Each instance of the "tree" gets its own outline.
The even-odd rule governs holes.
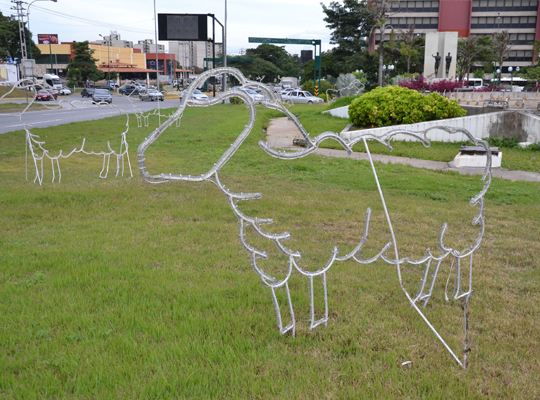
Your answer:
[[[299,57],[290,55],[283,47],[270,44],[262,44],[254,49],[248,49],[246,53],[247,57],[259,58],[272,64],[279,70],[278,74],[282,76],[289,76],[296,77],[300,76],[301,68],[301,62]]]
[[[409,25],[407,31],[400,31],[400,54],[405,58],[407,67],[406,68],[407,74],[410,74],[411,61],[421,56],[420,48],[424,46],[423,38],[415,34],[415,25]]]
[[[332,50],[334,65],[334,76],[362,69],[367,73],[369,86],[373,85],[375,76],[371,74],[371,65],[374,61],[372,54],[367,52],[367,42],[365,38],[369,36],[375,27],[383,25],[382,32],[386,27],[386,21],[378,17],[380,9],[387,10],[388,6],[387,0],[376,0],[368,2],[363,0],[343,0],[343,4],[333,0],[328,7],[321,3],[325,16],[324,20],[332,31],[330,43],[339,45]],[[379,62],[380,70],[379,77],[382,85],[382,61],[383,54],[379,52],[380,58]]]
[[[67,72],[68,84],[69,87],[77,86],[77,82],[81,81],[81,73],[79,69],[77,68],[69,68]]]
[[[273,82],[284,76],[298,77],[301,73],[301,60],[297,55],[291,56],[283,47],[270,44],[261,44],[256,48],[246,50],[246,56],[255,60],[252,62],[240,62],[234,63],[235,57],[228,57],[229,62],[241,71],[245,76],[254,80],[258,77],[264,77],[263,82]],[[239,58],[246,58],[244,57],[236,57]]]
[[[327,23],[327,27],[332,30],[330,44],[337,44],[342,51],[352,54],[364,50],[367,44],[364,38],[368,36],[371,25],[370,21],[373,15],[365,2],[357,0],[344,0],[342,4],[335,1],[331,2],[328,7],[321,3],[321,5],[326,16],[323,20]]]
[[[335,55],[334,49],[330,50],[331,51],[322,52],[321,57],[321,76],[331,76],[335,77],[339,75],[340,71],[338,68],[338,64],[336,60]],[[303,70],[301,78],[301,82],[303,83],[313,79],[314,75],[314,60],[310,60],[303,66]]]
[[[9,59],[22,58],[21,51],[21,45],[19,31],[19,24],[17,20],[13,18],[5,16],[0,12],[0,61],[6,61]],[[31,35],[25,25],[25,31],[28,48],[32,47],[32,52],[33,56],[38,56],[42,54],[31,38]]]
[[[369,5],[372,21],[374,21],[371,31],[376,28],[378,28],[380,33],[379,54],[378,85],[381,86],[383,85],[383,75],[384,53],[384,36],[386,32],[387,26],[386,19],[388,16],[390,8],[390,2],[387,0],[372,0]]]
[[[97,69],[96,63],[98,60],[92,57],[93,50],[90,50],[88,41],[79,42],[73,41],[73,51],[75,56],[68,65],[68,74],[71,69],[78,69],[80,78],[83,81],[89,80],[92,81],[97,81],[104,78],[104,72]]]
[[[469,79],[469,75],[475,62],[491,63],[493,60],[493,45],[490,38],[486,36],[487,37],[476,37],[458,38],[458,47],[456,65],[458,74],[461,76],[466,74],[467,79]]]
[[[534,61],[537,65],[540,61],[539,53],[540,51],[540,40],[534,40],[534,41],[529,44],[532,44],[533,46],[533,63]]]
[[[235,57],[228,57],[228,61],[229,65],[233,66],[241,71],[248,79],[255,80],[259,77],[264,77],[263,82],[273,82],[279,78],[277,77],[283,76],[281,70],[271,62],[264,60],[260,58],[255,58],[253,62],[234,62]]]
[[[507,57],[509,52],[511,49],[511,37],[508,30],[504,30],[499,33],[494,34],[493,45],[494,54],[495,60],[498,64],[498,68],[500,69],[504,61]]]

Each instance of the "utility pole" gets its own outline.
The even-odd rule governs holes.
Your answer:
[[[227,67],[227,39],[226,41],[227,33],[227,0],[225,0],[225,13],[224,18],[223,41],[222,57],[223,61],[223,67]],[[227,75],[223,73],[222,82],[222,91],[225,92],[227,87]]]
[[[17,15],[19,26],[19,30],[21,49],[21,60],[27,60],[27,51],[26,40],[24,20],[24,16],[23,1],[21,0],[11,0],[17,6],[10,8],[17,11]]]

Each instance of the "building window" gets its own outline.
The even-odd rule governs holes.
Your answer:
[[[532,0],[505,0],[473,0],[472,7],[472,11],[488,11],[492,12],[497,11],[504,11],[508,12],[515,11],[536,11],[538,6],[538,1]]]

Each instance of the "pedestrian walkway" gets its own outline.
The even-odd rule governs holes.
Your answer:
[[[293,145],[293,138],[304,139],[293,122],[286,117],[271,119],[267,131],[267,141],[272,147],[287,150],[299,150],[299,147]],[[417,168],[446,171],[453,171],[465,175],[478,175],[483,173],[484,168],[457,168],[450,166],[448,162],[442,162],[386,155],[372,154],[373,161],[388,164],[399,164],[408,165]],[[491,169],[493,178],[524,181],[540,182],[540,173],[521,171],[513,171],[500,168]],[[319,148],[316,153],[327,157],[342,158],[347,158],[361,160],[368,160],[367,153],[353,153],[349,155],[345,150],[339,150]]]

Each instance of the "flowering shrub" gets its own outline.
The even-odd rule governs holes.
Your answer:
[[[398,124],[409,124],[426,121],[464,116],[466,113],[455,100],[450,100],[436,93],[431,93],[427,95],[422,95],[418,91],[396,86],[391,86],[385,88],[379,87],[353,100],[349,107],[349,116],[351,121],[359,126],[388,126]]]
[[[399,82],[399,86],[408,88],[413,90],[420,91],[426,91],[443,93],[446,92],[452,92],[455,88],[459,88],[463,87],[463,81],[455,81],[443,79],[444,80],[437,81],[430,83],[422,76],[419,76],[418,78],[411,81],[410,82],[405,80]]]
[[[497,87],[495,85],[493,86],[485,87],[487,86],[475,87],[474,90],[476,92],[490,92],[497,91]]]

